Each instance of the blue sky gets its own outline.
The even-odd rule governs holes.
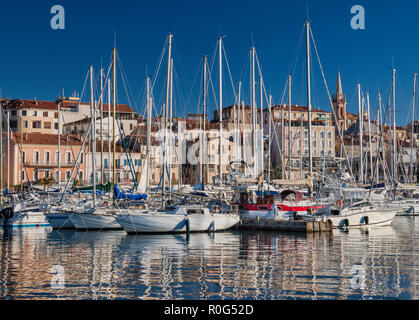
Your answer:
[[[81,93],[88,66],[92,64],[96,69],[109,63],[116,31],[118,53],[135,99],[143,94],[146,69],[152,74],[157,65],[168,32],[174,34],[175,88],[176,115],[184,115],[188,112],[198,112],[200,89],[200,65],[203,54],[208,54],[211,62],[218,35],[225,35],[224,44],[234,84],[241,78],[243,82],[245,101],[249,104],[249,51],[253,39],[263,71],[264,81],[276,104],[280,102],[287,75],[293,71],[293,104],[306,104],[304,63],[305,53],[304,43],[299,47],[300,36],[307,16],[307,5],[314,35],[330,90],[335,91],[337,71],[341,70],[343,87],[348,99],[348,111],[357,113],[356,86],[359,79],[364,90],[370,90],[372,110],[377,108],[377,93],[379,88],[387,96],[392,74],[391,67],[393,62],[397,72],[397,123],[404,126],[410,120],[409,114],[414,72],[419,72],[419,33],[419,2],[402,0],[396,2],[372,0],[309,1],[305,0],[284,1],[280,0],[236,1],[222,0],[204,1],[189,0],[165,1],[161,0],[147,1],[71,1],[65,0],[43,1],[25,1],[18,0],[0,2],[0,87],[2,97],[22,98],[55,99],[64,89],[67,96],[75,90]],[[313,107],[330,110],[319,69],[314,58],[313,77]],[[50,29],[51,6],[61,4],[66,10],[66,29],[58,31]],[[364,6],[366,15],[366,30],[351,30],[351,7],[358,4]],[[224,77],[225,106],[235,101],[227,73]],[[162,101],[164,74],[160,74],[154,92],[157,102]],[[120,102],[128,102],[121,80],[118,89]],[[209,103],[211,111],[216,107],[212,94]],[[214,70],[213,76],[215,88],[217,75]],[[143,108],[139,102],[138,112]]]

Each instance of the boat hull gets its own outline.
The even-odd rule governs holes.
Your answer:
[[[232,227],[238,223],[240,219],[238,215],[221,214],[207,215],[189,215],[189,216],[165,214],[144,214],[119,215],[116,219],[127,233],[175,233],[198,232],[223,231]]]
[[[334,228],[340,229],[338,228],[350,227],[348,228],[371,226],[390,226],[397,212],[393,210],[383,210],[379,211],[373,211],[356,213],[344,215],[333,216],[329,215],[322,218],[322,220],[326,221],[330,220],[333,224]]]
[[[74,229],[75,227],[73,223],[71,221],[69,214],[65,213],[48,213],[50,214],[46,214],[46,218],[49,223],[54,230],[61,229],[59,230],[66,229]]]
[[[80,230],[122,230],[121,226],[116,220],[114,216],[105,214],[91,213],[74,213],[70,215],[71,224],[72,223],[75,229]]]
[[[44,227],[50,227],[51,225],[47,220],[43,212],[33,211],[26,211],[22,212],[15,212],[12,218],[4,222],[4,218],[1,218],[0,223],[3,227],[12,228],[24,228],[31,227],[35,228]]]

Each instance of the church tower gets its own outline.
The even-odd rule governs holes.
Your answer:
[[[343,131],[341,130],[346,131],[347,129],[346,108],[347,103],[346,101],[346,97],[343,93],[340,71],[338,71],[338,76],[336,90],[335,94],[333,96],[333,106],[337,119],[338,124],[337,122],[336,124],[335,122],[336,130]]]

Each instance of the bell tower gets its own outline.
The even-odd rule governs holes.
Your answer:
[[[346,97],[343,93],[340,71],[338,71],[338,74],[336,90],[335,94],[333,96],[333,106],[337,119],[337,124],[335,121],[336,130],[343,131],[341,130],[346,131],[347,129],[346,108],[347,103],[346,101]]]

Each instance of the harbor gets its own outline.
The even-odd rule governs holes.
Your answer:
[[[17,84],[0,58],[0,63],[0,119],[0,300],[382,300],[417,300],[416,260],[419,231],[419,123],[417,119],[417,76],[415,64],[404,58],[384,58],[376,65],[348,55],[343,42],[336,45],[342,56],[337,55],[322,12],[311,14],[307,3],[305,19],[298,6],[298,19],[268,36],[264,31],[243,41],[243,29],[218,28],[218,34],[191,34],[193,28],[177,25],[181,32],[154,25],[159,31],[136,26],[143,44],[113,30],[113,40],[94,40],[110,30],[90,34],[92,23],[77,32],[84,42],[79,42],[72,31],[65,29],[65,4],[51,7],[51,32],[63,38],[62,60],[42,52],[63,69],[51,73],[49,60],[32,62],[29,68],[37,68],[40,80]],[[351,32],[361,32],[363,6],[352,6]],[[86,50],[70,56],[69,42],[86,44]],[[117,12],[116,4],[109,4],[106,14]],[[272,26],[272,18],[258,22]],[[105,21],[95,12],[93,21]],[[268,5],[283,9],[284,3]],[[118,22],[126,27],[127,18]],[[156,23],[145,17],[148,24]]]
[[[127,236],[123,231],[91,232],[56,231],[41,229],[20,229],[6,236],[1,230],[0,299],[79,300],[222,300],[286,300],[290,299],[317,300],[363,300],[378,299],[416,300],[418,284],[416,259],[418,239],[413,233],[419,231],[418,221],[405,217],[397,217],[392,227],[360,229],[349,232],[339,231],[332,234],[313,234],[307,235],[260,231],[233,231],[211,234],[191,234],[188,240],[186,235],[149,235]],[[365,273],[360,284],[364,284],[363,289],[351,286],[354,276],[352,268],[357,265],[363,266]],[[57,280],[58,273],[52,267],[62,266],[63,283]]]

